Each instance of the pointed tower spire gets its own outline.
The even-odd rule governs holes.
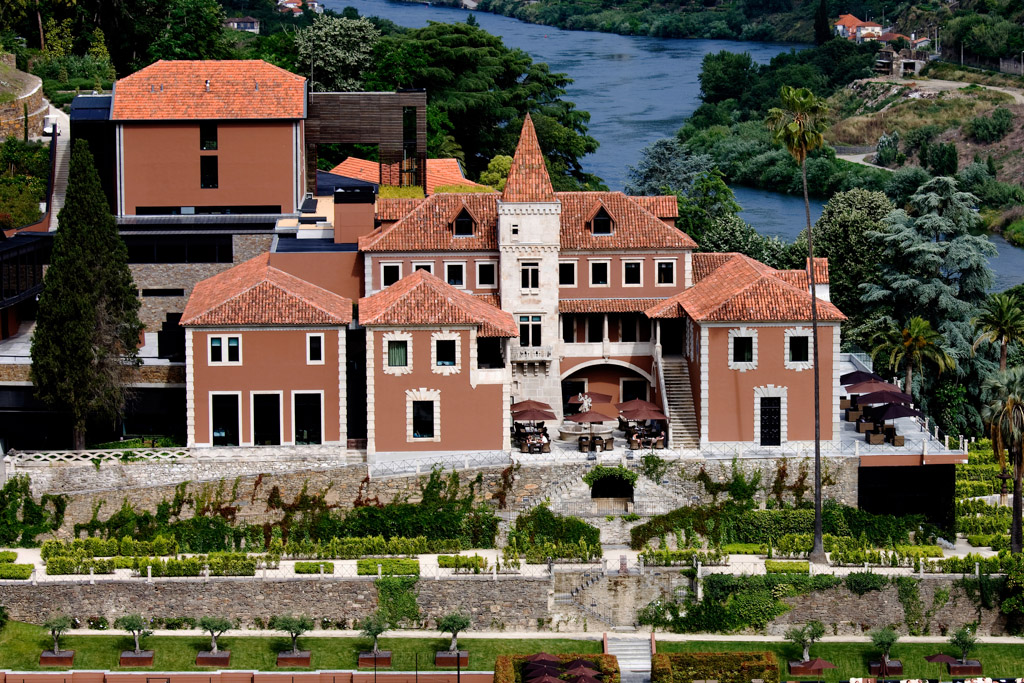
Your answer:
[[[553,189],[530,115],[526,114],[519,142],[513,160],[502,196],[502,202],[520,202],[524,203],[557,201]]]

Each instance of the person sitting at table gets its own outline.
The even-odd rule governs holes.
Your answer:
[[[550,441],[546,430],[541,434],[540,441],[542,444],[546,444]]]

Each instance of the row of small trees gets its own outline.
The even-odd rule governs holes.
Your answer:
[[[810,649],[812,645],[823,637],[825,633],[824,625],[820,621],[814,620],[802,626],[790,628],[785,635],[786,639],[802,649],[802,662],[810,661]],[[965,625],[952,634],[948,642],[961,656],[961,662],[966,663],[967,659],[974,647],[977,639],[976,634],[969,626]],[[891,650],[899,639],[899,634],[890,626],[873,631],[869,634],[873,646],[881,651],[883,661],[888,662]]]

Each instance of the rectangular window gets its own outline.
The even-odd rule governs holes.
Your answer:
[[[200,156],[200,178],[201,188],[206,189],[214,189],[218,188],[218,157],[214,156]]]
[[[228,343],[228,352],[227,363],[240,363],[240,337],[228,337],[227,341]]]
[[[213,336],[209,338],[209,364],[241,364],[240,349],[240,336]]]
[[[740,337],[738,336],[733,339],[733,363],[749,363],[753,362],[753,337]]]
[[[609,282],[609,263],[602,261],[590,262],[591,276],[591,286],[608,286]]]
[[[406,367],[408,362],[407,359],[407,341],[402,340],[396,341],[388,341],[388,363],[389,367]]]
[[[199,127],[200,135],[200,149],[204,151],[213,151],[218,149],[217,123],[213,122],[201,122]]]
[[[809,358],[809,338],[805,336],[791,336],[789,339],[789,358],[790,362],[807,362]]]
[[[562,316],[562,341],[565,343],[575,343],[575,331],[574,318],[570,316]]]
[[[576,262],[559,262],[559,286],[575,287],[576,283]]]
[[[269,394],[255,393],[251,395],[252,401],[252,419],[253,445],[281,445],[280,400],[280,394]]]
[[[223,352],[222,339],[219,337],[210,337],[210,352],[209,363],[219,363],[223,362]]]
[[[539,263],[535,262],[525,262],[521,264],[521,288],[524,290],[535,290],[539,289]]]
[[[464,264],[458,263],[447,263],[445,266],[446,280],[449,285],[460,288],[465,286]]]
[[[642,261],[627,261],[623,263],[623,282],[624,286],[640,286],[642,283]]]
[[[541,316],[535,315],[533,316],[520,316],[520,346],[525,347],[536,347],[541,345]]]
[[[140,292],[142,297],[183,297],[185,294],[184,289],[172,288],[156,288],[152,289],[144,289]]]
[[[477,262],[477,288],[495,288],[497,285],[497,264],[493,262]]]
[[[398,282],[401,278],[402,267],[401,264],[382,264],[381,269],[381,279],[382,287],[387,287]]]
[[[322,397],[320,393],[294,393],[293,398],[294,413],[293,417],[295,444],[300,445],[321,444],[323,440],[322,425]]]
[[[412,409],[413,419],[413,438],[434,438],[434,401],[413,401]]]
[[[432,268],[433,264],[428,262],[424,263],[414,263],[413,268],[414,272],[420,270],[426,271],[428,273],[432,273]]]
[[[436,366],[456,366],[456,340],[442,340],[436,340]]]
[[[467,211],[463,210],[454,221],[454,235],[460,237],[469,237],[473,235],[474,221]]]
[[[657,285],[675,285],[675,261],[659,261],[656,265],[656,269]]]
[[[212,394],[211,399],[211,442],[213,446],[239,446],[240,426],[239,396],[235,394]]]
[[[324,364],[324,359],[323,345],[324,343],[324,335],[320,333],[314,334],[307,334],[307,364]]]

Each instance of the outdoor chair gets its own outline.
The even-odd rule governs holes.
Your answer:
[[[580,436],[578,440],[578,446],[579,452],[589,452],[590,448],[590,440],[588,436]]]
[[[547,442],[542,444],[541,452],[544,453],[551,453],[551,446],[550,442]]]
[[[862,412],[851,407],[846,410],[846,421],[851,422],[856,422],[862,416]]]
[[[905,439],[904,435],[896,434],[895,433],[890,437],[888,437],[889,442],[894,446],[899,447],[903,447],[905,443]]]
[[[868,444],[875,445],[880,445],[884,443],[885,439],[884,434],[878,432],[870,431],[865,433],[866,440]]]
[[[602,452],[604,449],[604,440],[599,437],[594,437],[591,442],[591,451]]]
[[[609,451],[613,450],[614,446],[614,437],[606,437],[604,440],[604,450]]]
[[[848,397],[840,398],[840,409],[843,410],[849,409],[851,406],[851,402]]]
[[[629,428],[629,424],[623,417],[619,416],[618,419],[618,429],[624,432],[627,432]]]
[[[525,440],[521,440],[520,443],[519,448],[521,453],[529,453],[529,445],[527,441]]]
[[[633,433],[629,438],[629,448],[633,450],[638,450],[641,448],[641,444],[640,439],[636,433]]]
[[[664,437],[660,436],[654,440],[653,448],[658,449],[665,449],[665,441]]]
[[[857,431],[860,433],[866,433],[874,430],[874,423],[867,421],[857,421]]]

